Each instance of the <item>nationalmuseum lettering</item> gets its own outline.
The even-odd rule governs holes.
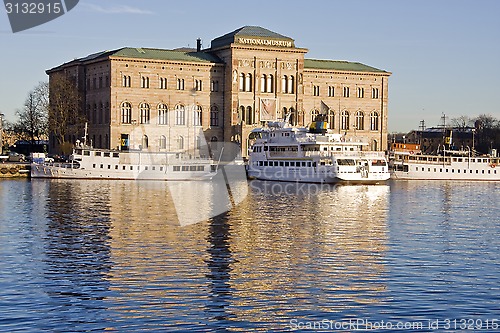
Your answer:
[[[245,44],[257,45],[268,46],[289,47],[293,47],[292,42],[293,41],[275,40],[256,39],[254,38],[240,38],[242,37],[238,38],[238,43]]]

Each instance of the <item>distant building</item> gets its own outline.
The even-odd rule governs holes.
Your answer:
[[[422,130],[415,130],[410,132],[406,137],[408,143],[419,143],[423,154],[436,153],[436,152],[443,149],[443,145],[445,141],[445,129],[442,127],[432,127]],[[457,127],[455,128],[447,128],[448,130],[452,130],[452,134],[451,145],[456,149],[462,149],[466,150],[468,146],[471,150],[475,144],[474,137],[473,127]]]
[[[182,150],[192,147],[202,141],[198,132],[202,131],[207,141],[231,141],[240,144],[244,156],[247,152],[249,132],[254,128],[262,126],[266,122],[287,118],[295,125],[306,126],[318,113],[328,114],[330,131],[346,135],[346,139],[368,141],[372,149],[383,150],[387,145],[388,93],[388,78],[392,73],[355,62],[308,59],[303,58],[308,49],[296,47],[293,39],[260,27],[246,26],[211,41],[211,47],[203,50],[199,39],[196,49],[180,49],[174,50],[128,47],[98,53],[63,64],[47,71],[49,79],[60,72],[74,78],[82,97],[81,111],[86,114],[89,138],[95,147],[115,149]],[[74,144],[83,133],[74,133],[66,137]],[[51,137],[51,150],[57,150],[55,139]]]

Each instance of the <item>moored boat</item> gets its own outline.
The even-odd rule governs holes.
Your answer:
[[[390,175],[384,152],[366,150],[369,144],[361,142],[346,141],[341,134],[326,133],[326,123],[317,119],[309,128],[290,127],[283,122],[268,123],[267,127],[252,130],[253,144],[250,149],[247,170],[249,178],[265,180],[303,182],[310,183],[351,183],[374,184],[382,183],[389,179]]]
[[[170,180],[200,180],[212,178],[217,172],[217,162],[207,157],[195,157],[189,153],[181,152],[115,151],[81,147],[74,150],[68,161],[64,162],[47,161],[43,153],[33,155],[31,166],[31,178],[61,178],[84,179],[112,179]]]

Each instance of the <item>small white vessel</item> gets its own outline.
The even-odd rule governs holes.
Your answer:
[[[387,181],[390,177],[387,161],[383,152],[367,150],[368,144],[361,142],[345,141],[341,134],[326,133],[326,122],[317,119],[309,128],[300,128],[287,126],[285,122],[268,123],[268,127],[253,129],[253,144],[250,149],[247,170],[248,177],[263,180],[286,181],[313,183],[349,183],[378,184]]]
[[[165,181],[172,180],[196,180],[211,179],[217,172],[217,164],[211,158],[194,157],[188,153],[128,151],[117,151],[88,148],[75,148],[68,162],[61,162],[48,161],[43,153],[33,153],[31,168],[31,178],[61,178],[84,179],[122,179],[161,180]]]

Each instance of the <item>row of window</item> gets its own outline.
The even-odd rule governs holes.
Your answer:
[[[96,89],[101,89],[105,87],[109,87],[110,85],[109,77],[107,74],[104,78],[103,76],[91,78],[87,78],[86,86],[87,90]]]
[[[87,111],[86,109],[87,119],[93,124],[109,124],[110,114],[110,107],[109,102],[103,103],[104,102],[100,102],[98,103],[94,103],[93,105],[89,104],[87,104]]]
[[[487,170],[487,174],[491,174],[491,173],[495,174],[498,172],[495,170]],[[479,174],[479,170],[477,168],[475,171],[475,174]],[[448,169],[444,169],[444,172],[448,173],[450,170]],[[486,173],[485,170],[481,170],[481,174],[485,174]],[[469,169],[469,173],[472,174],[473,174],[473,170],[471,169]],[[456,169],[457,173],[461,173],[461,171],[460,169]],[[423,167],[422,166],[421,171],[425,172],[425,168]],[[431,168],[427,168],[427,172],[431,172]],[[437,168],[433,168],[433,172],[437,172]],[[455,173],[455,169],[451,169],[451,173]],[[465,174],[468,172],[464,168],[463,173]],[[416,167],[416,171],[419,171],[420,167]],[[440,167],[439,172],[443,172],[443,169],[441,168]]]
[[[173,166],[173,171],[177,172],[180,171],[204,171],[206,166],[202,165],[193,165],[191,166]],[[157,170],[161,172],[165,170],[163,166],[144,166],[142,167],[144,171],[149,171],[147,170],[155,171]],[[134,166],[132,165],[128,166],[124,165],[122,165],[122,170],[127,170],[127,167],[130,171],[134,171]],[[140,167],[139,165],[135,167],[135,170],[139,171],[141,170],[141,165]],[[114,170],[119,170],[119,165],[114,165]],[[100,164],[99,167],[100,169],[104,169],[104,164]],[[110,170],[112,166],[108,164],[106,169]],[[96,169],[98,165],[94,164],[93,163],[93,168]]]
[[[340,112],[340,130],[349,130],[351,127],[356,130],[365,130],[365,115],[363,111],[356,111],[354,115],[354,124],[350,125],[351,117],[350,111],[344,110]],[[379,127],[380,117],[378,112],[372,111],[369,117],[369,130],[374,131],[378,131]],[[327,114],[327,120],[329,129],[335,129],[335,119],[336,115],[333,110],[329,110]],[[315,119],[319,114],[319,110],[313,110],[311,113],[311,119]]]
[[[347,98],[351,97],[351,91],[350,87],[346,86],[342,86],[342,91],[340,96]],[[356,90],[356,97],[359,98],[365,98],[365,88],[363,87],[357,87]],[[338,95],[334,86],[328,86],[328,92],[327,96],[330,97],[335,97]],[[371,98],[374,99],[378,99],[379,97],[379,89],[372,86],[371,91]],[[313,96],[320,96],[320,86],[318,85],[313,85]]]
[[[186,125],[187,121],[194,126],[201,126],[203,123],[203,108],[199,105],[196,106],[195,110],[192,110],[192,119],[187,120],[186,111],[188,111],[184,105],[178,104],[172,112],[175,114],[174,123],[176,125]],[[157,106],[156,119],[156,124],[161,125],[168,125],[172,120],[169,119],[169,110],[167,104],[160,104]],[[121,106],[121,124],[135,124],[136,120],[132,119],[133,109],[131,103],[127,102],[123,102]],[[139,124],[151,124],[151,106],[147,103],[141,103],[139,106]],[[215,127],[219,126],[219,111],[217,106],[211,106],[210,111],[210,126]]]
[[[150,88],[150,78],[147,76],[140,76],[140,88]],[[157,87],[160,89],[168,89],[167,78],[163,77],[158,77],[158,83]],[[203,91],[203,81],[200,79],[195,79],[193,83],[193,89],[196,91]],[[122,87],[131,87],[131,75],[122,75]],[[176,81],[176,85],[175,90],[185,90],[185,79],[178,78],[174,81]],[[219,92],[219,80],[212,80],[210,83],[210,92]]]

